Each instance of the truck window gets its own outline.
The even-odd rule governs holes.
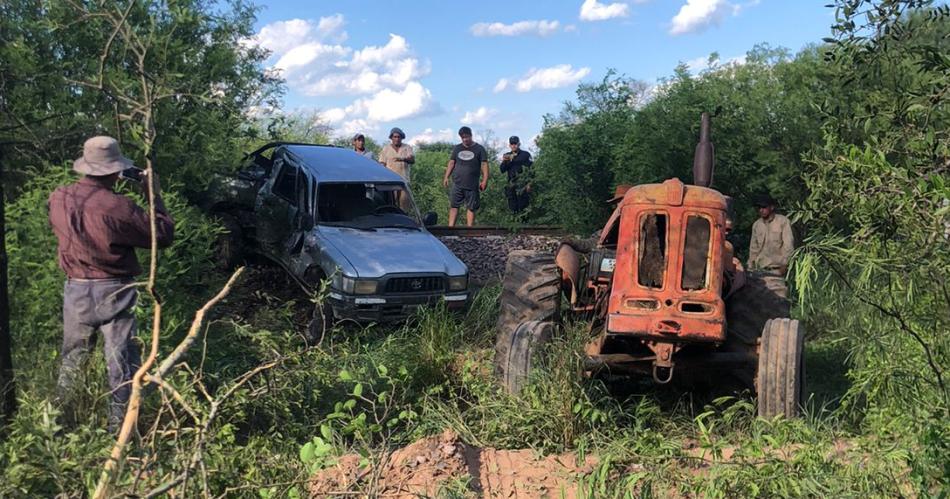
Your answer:
[[[298,168],[290,163],[284,162],[279,172],[272,189],[272,193],[282,198],[287,201],[292,205],[297,206],[296,191],[296,182],[298,174]]]
[[[658,289],[663,288],[667,254],[667,215],[659,213],[649,213],[643,215],[641,219],[638,249],[638,283],[643,286]]]
[[[683,266],[681,277],[681,286],[684,291],[706,289],[708,256],[710,247],[710,238],[711,226],[709,220],[697,215],[688,215],[685,232]]]

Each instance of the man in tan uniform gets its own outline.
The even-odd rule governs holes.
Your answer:
[[[408,184],[410,181],[410,167],[414,162],[414,152],[412,146],[402,143],[406,136],[400,128],[396,127],[391,130],[389,137],[392,143],[384,145],[380,152],[378,161],[387,168],[402,176]]]
[[[787,287],[784,279],[787,272],[790,258],[794,249],[794,238],[789,220],[784,216],[775,212],[776,202],[769,194],[756,197],[754,203],[760,218],[753,224],[749,253],[748,268],[759,273],[765,278],[767,286],[782,297],[787,297]]]

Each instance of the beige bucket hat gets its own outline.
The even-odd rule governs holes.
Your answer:
[[[75,160],[73,166],[76,171],[83,174],[93,176],[107,176],[121,171],[133,166],[133,162],[121,154],[117,140],[107,136],[95,136],[85,141],[83,151],[83,156]]]

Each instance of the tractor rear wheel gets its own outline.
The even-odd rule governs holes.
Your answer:
[[[535,362],[544,348],[550,341],[554,333],[554,326],[553,322],[530,321],[520,324],[509,337],[510,342],[504,350],[505,356],[497,366],[501,375],[501,380],[506,389],[511,393],[517,395],[528,381]]]
[[[534,251],[518,250],[509,255],[500,298],[500,310],[496,328],[497,330],[495,356],[495,365],[496,373],[502,380],[506,380],[506,368],[515,330],[524,323],[531,321],[549,322],[556,326],[559,319],[561,284],[560,273],[552,254]]]
[[[803,357],[804,329],[797,320],[782,318],[768,320],[764,326],[760,342],[756,383],[758,416],[769,419],[778,416],[793,418],[800,415],[804,389],[804,364]]]

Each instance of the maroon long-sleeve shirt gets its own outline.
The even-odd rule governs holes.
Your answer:
[[[113,192],[112,187],[95,177],[84,177],[75,183],[57,188],[49,197],[49,220],[58,239],[58,252],[59,264],[69,278],[99,279],[135,276],[143,272],[133,248],[149,248],[151,244],[151,231],[148,213],[127,197]],[[165,209],[160,197],[156,195],[156,222],[158,246],[163,248],[172,244],[174,232],[174,222]]]

